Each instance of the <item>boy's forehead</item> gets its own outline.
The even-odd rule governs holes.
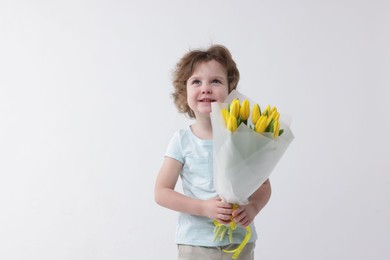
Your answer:
[[[201,72],[202,70],[213,71],[214,73],[227,75],[227,71],[225,66],[219,62],[213,59],[212,60],[204,61],[200,61],[194,64],[191,74],[196,74],[197,72]]]

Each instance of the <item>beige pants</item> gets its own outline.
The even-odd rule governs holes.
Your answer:
[[[227,249],[229,250],[237,248],[240,245],[236,244],[220,247],[204,247],[185,245],[178,245],[178,259],[181,260],[232,260],[233,253],[227,253],[223,252],[223,249]],[[238,260],[254,260],[254,253],[255,243],[248,243],[244,248],[237,259]]]

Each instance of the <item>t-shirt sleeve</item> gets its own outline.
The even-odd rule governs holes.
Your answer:
[[[170,157],[174,159],[175,159],[183,164],[184,164],[184,159],[182,154],[181,143],[181,136],[177,131],[171,138],[169,142],[167,150],[165,154],[166,157]]]

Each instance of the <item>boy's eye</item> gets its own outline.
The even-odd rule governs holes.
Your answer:
[[[215,79],[211,81],[213,82],[211,83],[217,83],[217,84],[221,83],[221,81],[217,79]]]
[[[193,80],[192,83],[192,85],[199,85],[200,84],[200,80]]]

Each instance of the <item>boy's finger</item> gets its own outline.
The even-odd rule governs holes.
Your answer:
[[[222,220],[226,222],[226,221],[229,222],[231,221],[231,216],[229,215],[222,214],[218,214],[217,216],[218,220]]]
[[[217,211],[221,214],[223,214],[231,216],[232,214],[232,209],[226,208],[222,208]]]
[[[221,201],[219,204],[219,207],[227,208],[231,209],[233,207],[232,204],[225,202]]]
[[[238,216],[243,210],[243,208],[238,208],[232,212],[233,217]]]

